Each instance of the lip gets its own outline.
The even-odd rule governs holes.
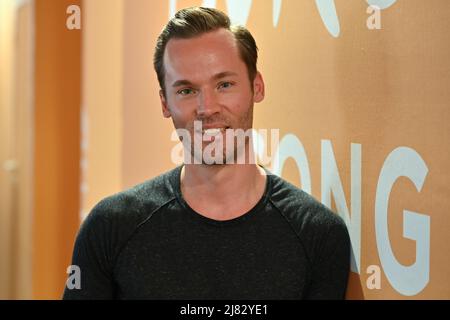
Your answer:
[[[222,124],[211,124],[209,125],[202,125],[202,129],[204,130],[211,129],[229,129],[230,127],[226,125]]]
[[[231,127],[223,124],[211,124],[203,126],[202,125],[202,130],[196,130],[195,132],[200,134],[204,134],[206,130],[213,129],[219,129],[224,133],[225,133],[227,129],[231,129]]]

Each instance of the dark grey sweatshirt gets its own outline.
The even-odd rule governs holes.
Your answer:
[[[264,195],[250,211],[235,219],[224,221],[212,220],[197,213],[184,201],[180,189],[181,166],[130,189],[107,198],[98,203],[82,224],[75,243],[72,264],[81,267],[81,289],[65,289],[63,299],[307,299],[344,299],[349,274],[350,244],[347,229],[342,219],[312,197],[283,179],[272,174],[268,175]]]

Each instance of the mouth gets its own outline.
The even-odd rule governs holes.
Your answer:
[[[215,136],[221,134],[225,134],[223,133],[227,132],[225,131],[231,127],[222,127],[218,128],[213,128],[203,129],[201,133],[207,136]]]

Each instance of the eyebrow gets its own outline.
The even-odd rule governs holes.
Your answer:
[[[233,76],[237,76],[237,73],[229,71],[224,71],[226,72],[221,72],[214,75],[211,79],[212,80],[219,80],[226,77]],[[172,87],[176,87],[188,85],[193,85],[193,83],[188,80],[182,79],[184,80],[179,80],[175,81],[172,85]]]

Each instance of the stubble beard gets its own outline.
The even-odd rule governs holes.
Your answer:
[[[214,153],[218,150],[215,147],[211,154],[212,158],[217,159],[214,162],[208,161],[204,158],[204,149],[209,147],[212,148],[211,144],[220,143],[213,139],[215,141],[206,141],[209,139],[201,132],[196,132],[194,129],[194,125],[192,123],[187,129],[193,138],[185,147],[190,148],[191,162],[189,163],[217,166],[222,166],[228,164],[237,164],[248,163],[252,161],[253,151],[251,140],[246,134],[250,130],[252,129],[253,115],[253,104],[244,115],[239,120],[235,126],[230,126],[225,132],[220,133],[221,137],[217,139],[222,142],[222,146],[220,149],[221,155],[218,156]],[[207,123],[211,123],[213,121],[208,121],[196,120],[198,121]],[[242,143],[242,133],[244,133],[244,143]],[[229,120],[224,122],[230,124]],[[201,146],[198,145],[199,141]]]

